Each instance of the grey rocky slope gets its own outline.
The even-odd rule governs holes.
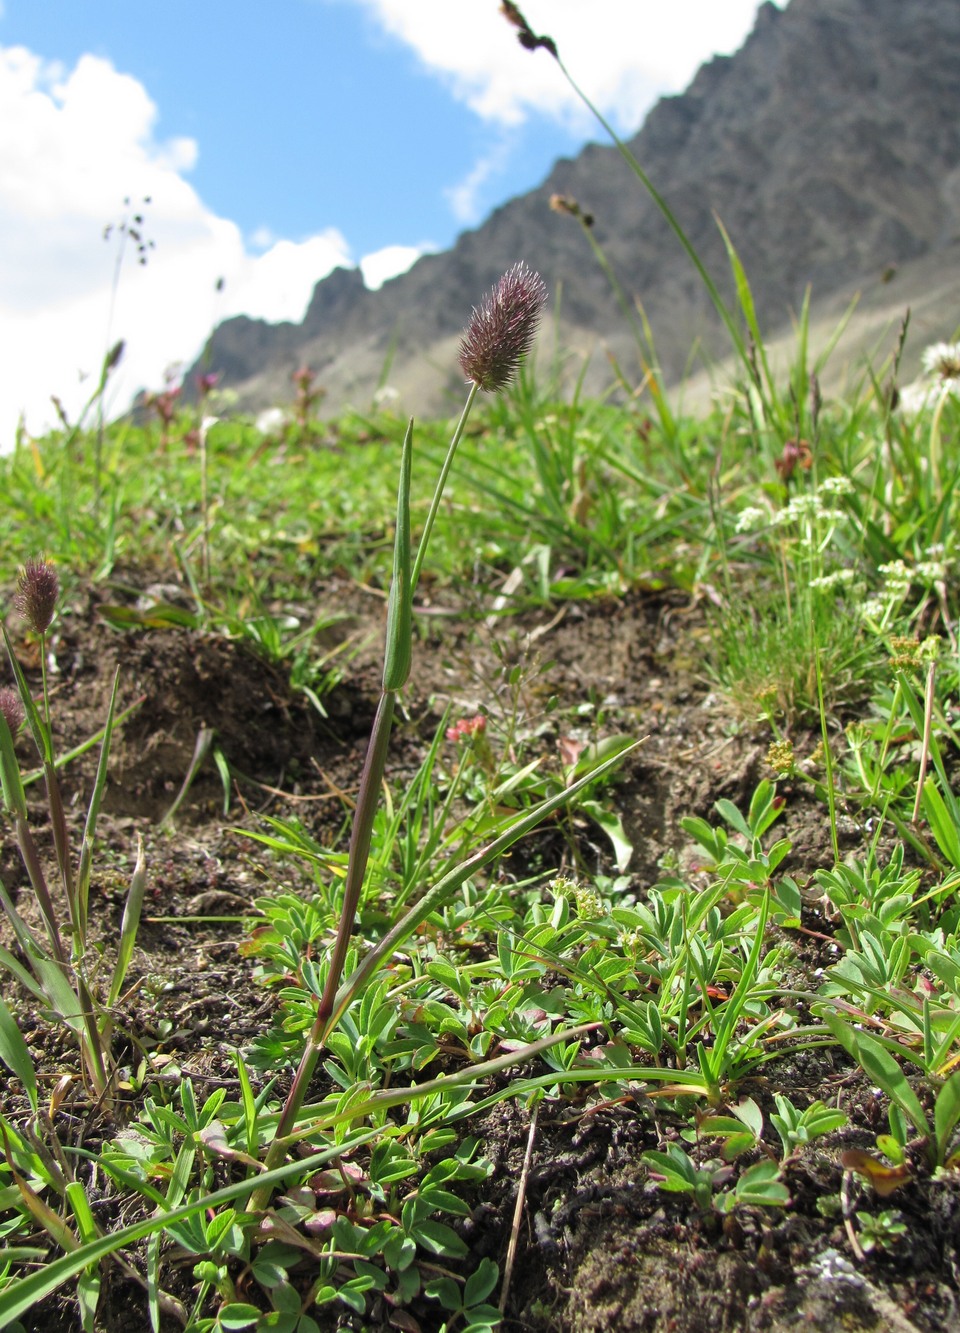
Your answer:
[[[866,326],[861,325],[857,351],[874,348],[909,303],[921,308],[926,336],[946,336],[960,321],[960,5],[956,0],[792,0],[784,11],[765,3],[742,50],[704,65],[684,94],[659,101],[630,147],[729,297],[728,264],[714,214],[720,217],[746,265],[765,330],[785,327],[810,285],[816,313],[837,308],[838,298],[865,291]],[[290,398],[290,373],[301,364],[310,364],[329,393],[328,406],[366,405],[394,345],[390,381],[417,412],[441,410],[458,377],[453,349],[470,307],[517,258],[538,269],[560,301],[560,342],[565,347],[592,349],[590,386],[610,379],[605,349],[612,349],[632,375],[637,367],[625,325],[577,222],[549,208],[552,194],[574,196],[595,218],[595,233],[632,297],[640,298],[653,326],[659,360],[669,382],[683,377],[695,345],[706,362],[721,358],[729,348],[699,278],[654,204],[612,147],[590,145],[576,159],[559,161],[539,188],[504,205],[445,253],[428,256],[375,293],[366,290],[358,271],[337,270],[318,284],[303,324],[270,325],[242,318],[226,321],[213,335],[212,362],[251,409]],[[575,75],[576,53],[566,54]]]

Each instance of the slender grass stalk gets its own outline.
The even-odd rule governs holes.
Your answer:
[[[411,577],[411,597],[415,594],[427,548],[449,472],[451,467],[469,415],[479,390],[479,385],[472,381],[469,387],[467,399],[452,437],[439,474],[433,498],[426,519]]]
[[[344,966],[365,876],[375,818],[385,766],[395,707],[396,692],[385,691],[381,697],[370,738],[355,809],[348,858],[348,866],[338,929],[328,965],[326,980],[313,1024],[278,1127],[278,1137],[283,1137],[290,1132],[304,1098],[328,1033],[335,1005],[336,991]],[[266,1169],[272,1168],[269,1156]]]
[[[413,421],[409,422],[403,444],[398,492],[393,569],[389,598],[382,692],[371,733],[354,814],[340,919],[320,1002],[272,1142],[265,1159],[265,1170],[273,1169],[285,1150],[283,1142],[294,1126],[327,1036],[342,1012],[338,991],[364,882],[398,692],[405,686],[412,665],[412,601],[447,478],[470,411],[480,389],[497,393],[509,383],[533,341],[547,294],[541,279],[520,263],[507,272],[474,312],[461,341],[459,360],[469,383],[468,396],[440,471],[415,563],[411,566],[410,496],[412,471]],[[261,1188],[256,1195],[257,1206],[264,1206],[266,1198]]]
[[[689,481],[692,475],[675,418],[668,404],[661,381],[652,329],[641,301],[636,297],[631,301],[606,253],[596,237],[593,216],[583,211],[576,199],[554,194],[549,202],[554,211],[568,214],[577,220],[608,283],[635,342],[644,378],[638,389],[632,389],[612,355],[608,352],[618,381],[626,394],[637,397],[646,389],[650,393],[665,436],[677,452],[678,464],[685,481]]]
[[[60,934],[55,911],[35,844],[24,814],[17,812],[15,816],[18,848],[37,899],[54,954],[63,971],[67,970],[67,955]]]
[[[632,172],[644,187],[668,224],[696,270],[729,334],[737,354],[757,390],[762,392],[763,382],[733,314],[724,301],[712,277],[671,209],[633,154],[608,121],[575,80],[561,58],[552,37],[535,35],[518,7],[511,2],[500,6],[504,15],[518,30],[518,40],[528,50],[546,49],[553,57],[572,90],[603,128]]]

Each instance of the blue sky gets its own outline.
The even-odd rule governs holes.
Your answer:
[[[576,102],[549,55],[521,51],[495,0],[238,0],[168,0],[160,7],[140,7],[115,0],[0,0],[0,337],[16,354],[0,381],[0,449],[8,448],[21,409],[32,431],[50,421],[49,394],[57,393],[73,413],[87,395],[108,338],[125,337],[129,347],[114,391],[117,408],[141,385],[159,386],[167,364],[191,360],[214,322],[231,314],[300,319],[315,282],[337,264],[360,264],[369,285],[377,285],[430,248],[443,248],[509,198],[540,183],[558,156],[571,155],[600,133]],[[551,32],[572,72],[622,132],[633,132],[660,94],[682,90],[705,58],[737,49],[752,26],[758,0],[530,0],[522,7],[535,30]],[[115,301],[110,303],[118,240],[102,241],[104,224],[122,220],[124,199],[146,196],[145,233],[156,243],[143,269],[124,256]]]

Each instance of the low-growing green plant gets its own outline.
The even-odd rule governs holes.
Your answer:
[[[804,1147],[818,1137],[832,1133],[848,1124],[847,1114],[835,1108],[826,1107],[820,1099],[813,1102],[802,1110],[798,1109],[788,1097],[776,1092],[773,1097],[778,1111],[770,1116],[771,1122],[776,1129],[782,1144],[784,1163],[798,1155]]]
[[[836,1014],[822,1009],[823,1021],[839,1043],[877,1086],[884,1092],[923,1139],[926,1154],[932,1168],[954,1161],[956,1150],[956,1132],[960,1116],[960,1072],[954,1072],[935,1088],[933,1121],[931,1122],[920,1100],[891,1051],[897,1045],[860,1031]]]
[[[734,841],[724,828],[715,828],[699,817],[684,817],[680,822],[682,829],[706,851],[711,859],[710,872],[730,886],[740,886],[742,891],[763,887],[771,892],[773,917],[782,925],[799,925],[801,905],[799,888],[790,876],[776,876],[777,869],[790,852],[789,839],[778,839],[766,850],[763,845],[763,836],[784,811],[783,798],[778,798],[775,784],[765,779],[755,788],[746,817],[728,800],[717,801],[714,807],[734,836]]]
[[[858,1227],[858,1239],[864,1253],[893,1248],[907,1232],[907,1224],[898,1210],[885,1209],[876,1214],[862,1209],[856,1212]]]
[[[772,1157],[759,1160],[740,1172],[732,1165],[738,1158],[763,1146],[764,1117],[755,1100],[746,1097],[729,1106],[729,1113],[722,1109],[695,1115],[692,1127],[681,1133],[685,1142],[702,1146],[719,1143],[722,1162],[709,1160],[700,1166],[679,1144],[669,1143],[664,1151],[647,1151],[641,1156],[662,1190],[690,1195],[699,1208],[727,1213],[739,1206],[788,1206],[790,1194],[782,1179],[785,1169],[797,1160],[803,1148],[817,1137],[831,1133],[847,1124],[846,1114],[826,1107],[819,1099],[800,1111],[788,1097],[775,1093],[777,1112],[770,1117],[782,1144],[782,1157],[778,1164]]]
[[[741,1206],[785,1207],[790,1201],[789,1191],[779,1179],[779,1168],[776,1162],[766,1159],[757,1162],[737,1175],[732,1167],[726,1164],[697,1166],[691,1157],[676,1144],[670,1143],[665,1151],[650,1150],[642,1154],[642,1160],[661,1189],[671,1193],[688,1194],[701,1211],[715,1210],[726,1215]]]

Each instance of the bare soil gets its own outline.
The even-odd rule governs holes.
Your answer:
[[[123,590],[81,589],[61,616],[52,645],[55,731],[60,751],[81,743],[101,727],[115,670],[119,665],[121,707],[138,704],[115,737],[90,910],[108,937],[117,931],[138,832],[145,840],[151,886],[134,969],[142,984],[127,998],[120,1028],[169,1053],[199,1086],[233,1085],[232,1046],[252,1040],[269,1022],[275,998],[252,982],[238,922],[261,893],[280,884],[309,895],[312,876],[296,863],[277,864],[242,832],[259,826],[264,813],[296,818],[327,845],[344,845],[346,805],[355,789],[378,692],[383,603],[346,583],[323,588],[323,602],[345,613],[333,635],[372,634],[326,702],[327,720],[291,689],[284,672],[222,636],[168,628],[117,632],[99,614],[104,600],[136,604],[136,573],[128,573]],[[958,1328],[960,1198],[954,1177],[932,1179],[924,1170],[892,1200],[909,1226],[895,1247],[857,1258],[838,1218],[821,1217],[817,1201],[840,1191],[842,1149],[871,1146],[886,1107],[841,1054],[821,1051],[787,1058],[745,1091],[769,1111],[774,1091],[786,1091],[798,1105],[839,1098],[852,1126],[812,1146],[790,1169],[788,1210],[741,1209],[733,1216],[703,1215],[684,1197],[666,1195],[650,1181],[639,1155],[676,1137],[685,1123],[646,1099],[618,1104],[545,1105],[539,1114],[505,1328],[582,1332],[613,1329],[708,1333],[763,1330],[941,1330]],[[634,893],[656,883],[664,857],[692,855],[677,821],[686,814],[708,816],[721,795],[744,807],[765,768],[769,733],[742,723],[703,676],[701,615],[678,595],[640,592],[626,599],[569,604],[500,618],[468,595],[424,608],[412,680],[391,752],[391,778],[399,783],[414,769],[448,701],[462,714],[504,706],[504,662],[524,666],[523,703],[529,714],[564,719],[570,708],[591,699],[599,728],[647,737],[622,771],[614,797],[636,850],[630,868]],[[495,1167],[462,1228],[475,1261],[488,1254],[503,1268],[529,1129],[528,1109],[508,1101],[466,1125]],[[800,881],[832,858],[826,812],[789,783],[780,832],[794,843],[786,869]],[[147,1328],[145,1296],[113,1270],[105,1281],[98,1326],[106,1333]],[[804,931],[790,933],[799,975],[836,958],[831,924],[810,907]],[[24,1006],[23,1028],[50,1085],[75,1059],[57,1034]],[[209,729],[231,768],[230,812],[224,818],[222,777],[208,755],[171,823],[161,823],[185,781],[202,730]],[[79,1100],[61,1111],[59,1130],[67,1140],[91,1145],[117,1131]],[[606,841],[584,821],[573,854],[565,838],[545,850],[612,874]],[[68,805],[79,825],[93,783],[95,753],[70,762],[62,777]],[[24,1320],[36,1332],[78,1328],[75,1308],[63,1292]],[[2,878],[25,914],[31,910],[25,877],[9,837],[0,856]],[[331,1327],[391,1328],[385,1309],[363,1321],[343,1313]],[[426,1301],[412,1312],[424,1333],[442,1322],[435,1306]],[[844,813],[841,826],[848,851],[861,842],[856,818]],[[16,1088],[0,1092],[1,1109],[17,1115]],[[560,722],[538,742],[548,751],[561,743]],[[189,1264],[179,1278],[179,1295],[190,1300]],[[817,740],[795,735],[799,751]],[[43,819],[38,787],[30,800]],[[114,1206],[105,1192],[102,1223]]]

